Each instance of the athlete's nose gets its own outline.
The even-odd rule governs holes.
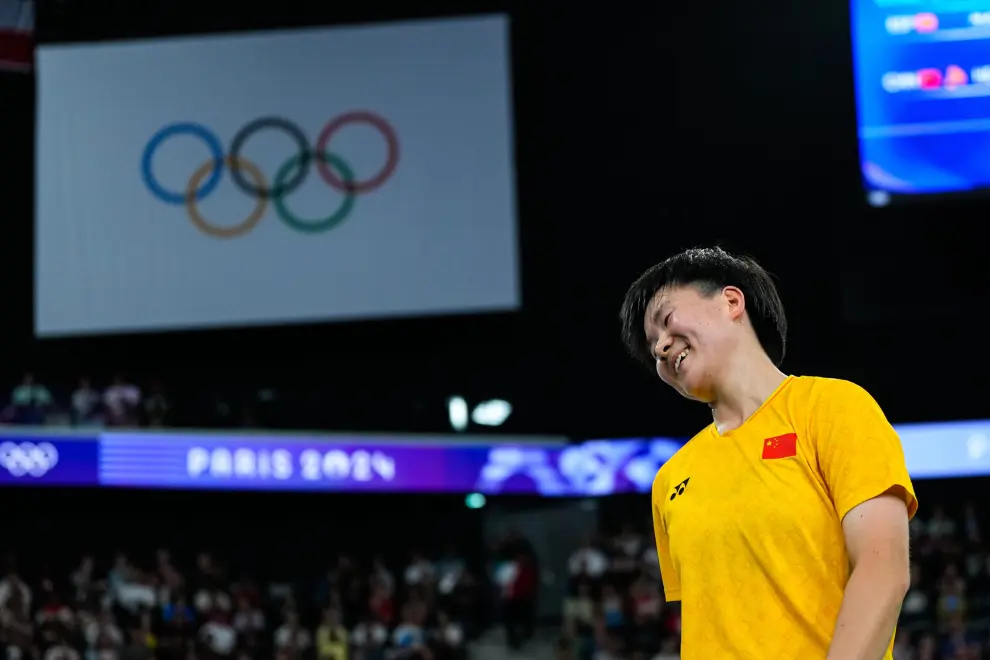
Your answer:
[[[655,349],[656,356],[665,362],[669,358],[669,354],[673,347],[673,341],[668,337],[662,337],[658,339]]]

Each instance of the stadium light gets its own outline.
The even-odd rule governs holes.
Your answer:
[[[501,426],[508,418],[512,412],[512,407],[510,403],[504,400],[497,399],[487,401],[477,405],[471,413],[471,421],[479,425],[492,427]]]
[[[449,420],[452,428],[457,432],[462,432],[467,429],[469,421],[469,412],[468,405],[463,397],[456,396],[450,398],[447,403]]]
[[[465,498],[465,503],[467,508],[476,510],[484,507],[486,503],[486,499],[484,495],[480,493],[470,493]]]

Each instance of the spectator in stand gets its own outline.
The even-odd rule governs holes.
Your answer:
[[[200,628],[199,637],[208,651],[218,656],[227,657],[233,654],[237,645],[237,632],[230,623],[228,614],[220,610],[215,610],[206,615],[206,623]]]
[[[954,536],[956,531],[956,525],[954,521],[948,517],[943,507],[936,505],[933,509],[933,514],[927,525],[927,534],[932,540],[939,541],[944,539],[948,539]]]
[[[53,398],[48,388],[44,385],[36,381],[34,374],[26,372],[22,381],[13,391],[11,397],[12,412],[10,421],[17,424],[40,425],[44,423],[46,415],[53,403]]]
[[[139,617],[139,623],[137,628],[131,631],[131,643],[125,653],[125,657],[129,657],[135,660],[153,660],[155,651],[158,646],[158,638],[153,631],[151,617],[148,611],[143,611]]]
[[[97,616],[87,616],[82,626],[82,631],[85,641],[91,648],[103,650],[118,649],[123,645],[124,639],[123,633],[116,623],[111,610],[107,608],[100,611]]]
[[[154,381],[149,390],[149,395],[144,404],[144,411],[146,422],[149,427],[158,428],[166,426],[171,408],[170,403],[165,395],[163,384],[159,381]]]
[[[976,510],[976,505],[972,502],[967,502],[964,506],[962,519],[967,543],[979,546],[982,542],[981,533],[981,528]]]
[[[316,632],[316,654],[317,660],[348,660],[348,633],[341,623],[339,612],[331,608],[326,608],[323,613],[323,619]]]
[[[232,601],[230,596],[220,582],[219,579],[213,579],[196,592],[193,602],[196,610],[202,615],[208,616],[217,613],[229,613],[232,607]]]
[[[2,626],[2,639],[7,648],[8,658],[12,655],[16,658],[27,658],[34,647],[32,622],[29,617],[30,605],[30,591],[20,580],[16,575],[10,572],[0,584],[0,626]]]
[[[617,648],[621,646],[621,641],[625,639],[626,627],[626,604],[624,596],[612,584],[605,584],[601,592],[601,612],[599,636],[604,635],[610,647]]]
[[[446,612],[441,610],[437,613],[436,626],[431,636],[432,640],[433,656],[435,660],[463,660],[467,654],[464,647],[465,641],[465,636],[463,627],[448,616]]]
[[[536,601],[538,581],[535,565],[529,553],[522,553],[517,556],[511,567],[510,575],[503,588],[502,599],[502,609],[508,646],[512,649],[519,649],[533,636],[536,620]]]
[[[85,604],[105,586],[95,578],[95,560],[90,556],[84,556],[80,563],[79,567],[70,575],[70,583],[74,589],[74,599],[77,604]]]
[[[0,608],[15,611],[20,614],[28,615],[30,611],[32,595],[31,589],[22,581],[16,570],[16,566],[13,561],[8,559],[6,573],[3,579],[0,579]]]
[[[52,585],[48,583],[42,591],[43,604],[34,617],[36,635],[45,646],[56,646],[77,632],[75,612],[63,603],[60,595],[52,589]]]
[[[680,656],[678,649],[678,640],[675,638],[669,638],[664,641],[658,654],[651,659],[654,660],[679,660]]]
[[[416,551],[411,555],[411,560],[404,573],[404,579],[407,586],[412,587],[427,587],[433,583],[436,577],[435,570],[433,563],[426,559],[420,552]]]
[[[180,593],[184,588],[185,584],[183,576],[173,565],[170,553],[165,549],[159,549],[156,554],[155,571],[158,588],[158,598],[160,603],[171,602],[173,594]]]
[[[664,603],[660,589],[659,584],[645,577],[640,576],[633,584],[630,591],[632,597],[631,610],[632,619],[629,631],[629,639],[630,647],[635,651],[650,657],[660,652],[662,640],[660,635],[661,629],[661,619]]]
[[[232,620],[233,628],[241,635],[249,635],[255,633],[260,633],[266,629],[266,623],[264,613],[259,609],[253,606],[251,602],[246,598],[238,598],[235,613]]]
[[[71,395],[70,408],[70,414],[73,425],[83,427],[101,426],[103,422],[102,412],[103,398],[100,392],[93,387],[88,377],[84,377],[79,380],[78,386]]]
[[[456,549],[452,546],[448,546],[443,557],[436,563],[435,572],[438,595],[448,605],[456,589],[461,582],[465,575],[466,567],[465,562],[457,554]]]
[[[590,583],[586,580],[578,583],[576,595],[565,599],[563,617],[565,636],[575,642],[574,646],[571,650],[578,660],[590,660],[594,654],[597,611]]]
[[[611,570],[615,573],[628,577],[632,576],[639,570],[639,562],[646,544],[643,536],[635,531],[632,525],[626,524],[620,533],[612,539],[609,545],[612,557],[611,562]]]
[[[293,657],[307,651],[312,645],[311,635],[300,623],[298,614],[294,611],[286,612],[284,624],[275,631],[274,640],[275,648],[282,652],[288,653]]]
[[[129,427],[137,426],[142,397],[140,389],[131,383],[122,375],[117,375],[114,379],[113,383],[104,393],[104,403],[107,413],[107,421],[109,425]]]
[[[368,611],[374,620],[386,626],[391,625],[394,617],[394,604],[392,592],[381,584],[372,585],[372,590],[368,604]]]
[[[913,631],[926,629],[932,617],[932,607],[926,586],[922,580],[922,566],[916,561],[911,564],[911,582],[902,607],[898,630],[903,633],[909,633]],[[901,639],[906,643],[910,641],[910,634],[903,634]]]
[[[603,579],[609,568],[609,560],[606,554],[595,545],[594,540],[588,539],[585,544],[571,555],[568,565],[571,581],[572,590],[577,583],[583,580],[596,584]]]
[[[80,660],[80,655],[68,642],[64,637],[59,637],[54,644],[50,645],[44,655],[42,660]]]
[[[395,586],[395,578],[392,572],[387,566],[383,557],[377,556],[373,561],[370,579],[373,584],[382,587],[389,594],[393,593]]]
[[[369,614],[355,627],[350,639],[353,646],[354,654],[352,660],[384,660],[385,652],[389,637],[389,631],[387,625],[373,615]]]
[[[402,610],[401,621],[392,634],[392,642],[395,648],[395,652],[392,657],[404,660],[431,660],[431,655],[426,645],[427,640],[424,625],[425,614],[421,605],[417,603],[407,603]]]
[[[157,596],[154,590],[146,582],[146,576],[132,564],[125,554],[118,554],[115,560],[114,566],[108,574],[108,587],[116,603],[130,613],[137,613],[143,608],[153,607],[157,602]]]

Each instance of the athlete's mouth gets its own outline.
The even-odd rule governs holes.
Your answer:
[[[675,374],[679,374],[680,369],[682,364],[684,360],[689,354],[691,349],[688,347],[681,351],[677,356],[673,362],[673,369]]]

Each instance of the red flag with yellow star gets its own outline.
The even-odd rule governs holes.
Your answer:
[[[763,444],[762,459],[778,459],[792,457],[796,455],[796,447],[797,435],[794,433],[787,434],[766,439]]]

